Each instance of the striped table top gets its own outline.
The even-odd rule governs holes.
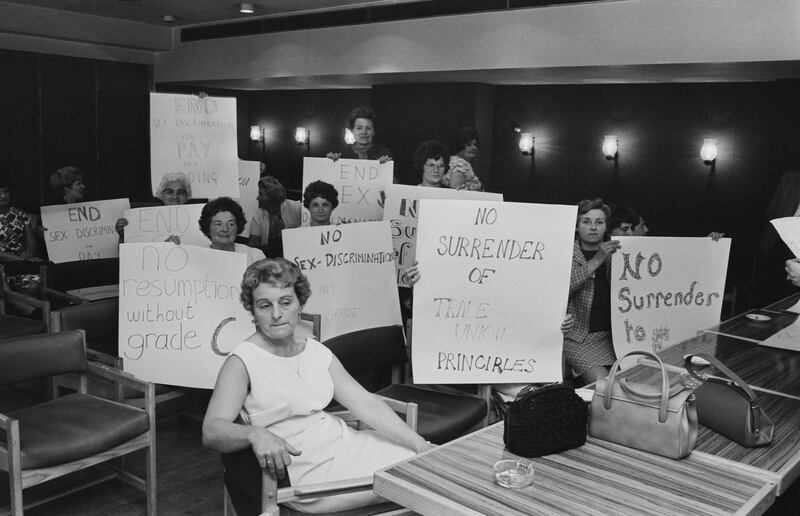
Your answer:
[[[720,459],[708,454],[696,453],[677,461],[590,438],[583,447],[533,459],[535,475],[532,485],[521,489],[507,489],[495,484],[492,466],[498,460],[518,457],[503,448],[503,423],[498,423],[375,473],[374,490],[377,494],[424,515],[554,515],[558,514],[673,515],[759,515],[774,501],[775,491],[774,477],[751,467]]]

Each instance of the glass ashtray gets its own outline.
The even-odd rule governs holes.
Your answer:
[[[534,476],[534,468],[532,463],[519,460],[500,460],[494,464],[493,468],[496,482],[500,485],[507,488],[520,488],[528,486],[532,483]]]

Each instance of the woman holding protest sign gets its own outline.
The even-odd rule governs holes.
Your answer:
[[[445,186],[443,182],[448,170],[448,165],[450,157],[449,151],[444,144],[436,140],[428,140],[420,144],[416,149],[414,153],[414,170],[421,176],[421,181],[418,186],[441,188]]]
[[[57,169],[49,178],[49,184],[53,197],[54,204],[69,204],[83,201],[85,186],[83,181],[84,177],[82,172],[76,167],[72,166],[68,166]]]
[[[235,242],[236,238],[244,229],[246,222],[242,207],[235,201],[229,197],[220,197],[206,203],[202,209],[199,221],[200,230],[211,240],[211,249],[241,253],[246,255],[248,265],[265,258],[264,253],[259,249]]]
[[[564,342],[564,352],[567,364],[578,375],[580,384],[590,383],[607,375],[609,368],[616,360],[611,334],[610,305],[610,288],[611,256],[620,246],[619,241],[607,239],[607,225],[610,215],[610,209],[600,198],[592,200],[587,199],[579,202],[570,284],[570,291],[567,311],[575,316],[574,326],[566,334]]]
[[[310,226],[321,226],[330,225],[332,212],[339,205],[338,193],[334,186],[321,180],[311,182],[305,189],[303,195],[303,206],[310,212]]]
[[[381,163],[392,160],[392,154],[389,149],[373,142],[374,137],[376,133],[377,119],[375,112],[371,108],[358,107],[352,111],[348,120],[348,128],[352,133],[354,138],[354,142],[340,152],[336,153],[332,152],[328,153],[327,157],[334,160],[341,158],[350,159],[356,159],[377,160]]]
[[[293,486],[372,475],[374,471],[427,449],[431,446],[402,421],[381,399],[365,390],[347,372],[330,350],[315,340],[298,338],[295,333],[298,318],[311,293],[309,282],[293,262],[280,258],[260,260],[249,266],[243,275],[240,300],[254,318],[255,332],[235,348],[220,370],[203,424],[203,442],[207,446],[224,453],[239,452],[226,465],[227,485],[239,515],[260,513],[259,478],[263,469],[274,478],[290,477]],[[328,513],[380,502],[380,498],[370,493],[355,493],[291,504],[295,509],[305,512]],[[349,409],[355,416],[375,430],[357,431],[347,426],[344,421],[323,411],[332,399]],[[240,417],[245,424],[234,423]]]
[[[165,206],[186,204],[192,196],[190,181],[184,173],[176,172],[174,173],[168,173],[163,176],[155,194],[155,199],[159,201]],[[128,220],[123,217],[116,221],[115,228],[119,236],[120,243],[124,241],[124,229],[128,224]],[[166,240],[180,243],[177,236],[172,235]]]

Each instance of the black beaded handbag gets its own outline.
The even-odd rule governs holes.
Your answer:
[[[557,383],[537,388],[529,385],[519,393],[514,401],[509,404],[504,426],[504,442],[508,450],[523,457],[538,457],[582,446],[586,442],[588,417],[588,410],[585,402],[575,393],[573,388]]]

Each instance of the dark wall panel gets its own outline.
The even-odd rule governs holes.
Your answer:
[[[42,160],[45,182],[57,168],[69,165],[77,166],[84,174],[85,198],[89,200],[98,198],[97,172],[96,117],[96,87],[95,64],[91,61],[50,56],[43,56],[41,66],[42,88],[41,105],[42,117]],[[50,191],[44,191],[44,199],[50,199]]]

